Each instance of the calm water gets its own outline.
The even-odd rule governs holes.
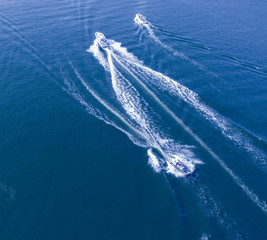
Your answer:
[[[217,1],[202,0],[108,1],[79,0],[67,1],[19,1],[1,0],[0,7],[1,80],[0,85],[0,239],[7,239],[220,239],[267,239],[267,152],[267,27],[267,4],[262,0],[251,1],[247,0]],[[165,159],[174,157],[179,159],[195,170],[194,176],[184,177],[166,164]],[[94,43],[96,31],[103,32],[108,39],[114,40],[112,50],[99,49]],[[149,22],[144,28],[133,21],[135,14],[141,12]]]

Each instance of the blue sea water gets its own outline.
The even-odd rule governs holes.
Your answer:
[[[30,1],[2,0],[0,4],[0,42],[1,46],[0,67],[1,71],[0,96],[0,239],[203,239],[267,239],[267,84],[267,5],[265,1],[235,0],[230,1],[188,0],[121,1],[115,0]],[[169,158],[177,158],[194,171],[193,175],[183,176],[165,162]],[[98,30],[114,43],[111,50],[103,50],[95,43],[95,34]],[[134,22],[135,13],[142,13],[150,23],[143,27]]]

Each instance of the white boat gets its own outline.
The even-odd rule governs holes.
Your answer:
[[[137,13],[134,19],[135,22],[142,25],[147,24],[148,24],[148,22],[144,16],[142,14],[138,13],[138,15]]]
[[[183,174],[187,175],[192,173],[188,167],[180,161],[178,159],[174,158],[166,160],[169,162],[167,163],[169,163],[177,170]]]
[[[194,169],[190,169],[188,166],[178,159],[178,157],[174,155],[171,155],[171,156],[167,154],[160,148],[156,148],[156,149],[162,156],[164,160],[165,158],[166,163],[171,165],[172,166],[178,171],[184,175],[188,175],[193,173],[194,171]]]
[[[95,36],[97,40],[99,45],[103,48],[107,48],[111,45],[110,44],[107,40],[103,33],[97,32],[96,31]]]

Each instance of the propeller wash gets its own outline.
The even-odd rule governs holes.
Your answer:
[[[150,164],[157,173],[163,170],[178,177],[186,176],[194,172],[196,164],[203,163],[193,154],[193,147],[181,143],[173,136],[173,132],[165,122],[166,114],[174,121],[204,149],[209,153],[232,178],[235,183],[246,193],[249,198],[265,212],[267,212],[267,206],[265,202],[260,200],[258,196],[242,182],[242,181],[225,163],[221,158],[214,153],[212,149],[207,146],[190,128],[186,126],[182,120],[165,104],[164,100],[153,91],[153,87],[162,88],[169,93],[176,96],[191,106],[195,107],[197,111],[203,112],[205,117],[210,120],[225,120],[218,113],[201,102],[197,94],[184,86],[166,76],[147,67],[125,48],[121,47],[121,43],[116,42],[108,39],[101,33],[97,33],[95,42],[87,51],[93,54],[99,62],[110,75],[111,85],[117,101],[123,111],[119,111],[113,107],[109,107],[108,110],[123,121],[129,129],[118,128],[128,135],[133,142],[138,145],[147,148],[147,152]]]

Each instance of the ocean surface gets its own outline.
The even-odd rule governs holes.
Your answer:
[[[0,240],[48,239],[136,240],[158,239],[175,240],[240,239],[257,240],[267,240],[267,2],[260,0],[219,0],[215,1],[203,0],[137,0],[108,0],[36,1],[1,0],[0,5],[0,163]],[[167,159],[179,159],[194,173],[186,177],[168,163]],[[113,45],[108,49],[101,49],[95,40],[95,32],[102,32]],[[134,18],[137,13],[143,14],[148,21],[145,26],[135,23]]]

